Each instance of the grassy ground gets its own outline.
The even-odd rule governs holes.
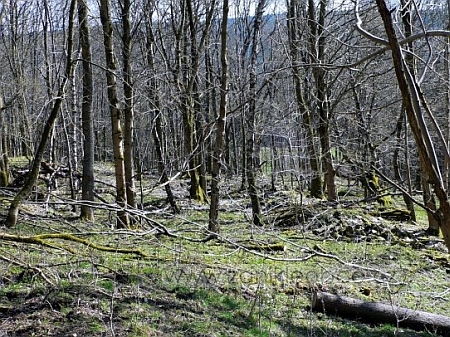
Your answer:
[[[305,198],[294,192],[265,193],[264,201],[268,224],[262,228],[254,228],[250,223],[249,202],[244,194],[229,185],[223,187],[220,240],[197,242],[206,237],[208,206],[187,201],[187,187],[182,180],[174,182],[175,193],[183,210],[179,216],[171,215],[165,207],[163,189],[150,189],[154,181],[145,181],[142,216],[132,230],[112,230],[114,211],[97,210],[95,223],[81,222],[69,207],[53,196],[50,204],[40,201],[29,202],[22,208],[18,227],[0,231],[11,235],[32,236],[47,233],[70,233],[94,244],[114,248],[126,248],[142,251],[144,256],[130,253],[104,252],[78,242],[58,239],[46,239],[47,246],[0,240],[0,336],[433,336],[432,332],[417,332],[386,324],[373,326],[310,311],[311,295],[318,289],[371,301],[378,301],[450,316],[450,263],[441,239],[426,236],[422,231],[427,227],[422,223],[403,223],[381,219],[377,205],[343,203],[337,206]],[[5,216],[10,196],[4,195],[0,203],[0,214]],[[170,230],[170,236],[155,230],[155,223]],[[106,197],[110,191],[106,187],[101,191]],[[394,206],[401,205],[395,199]]]

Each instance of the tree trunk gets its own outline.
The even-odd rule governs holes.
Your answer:
[[[48,0],[43,0],[44,19],[42,23],[43,37],[44,58],[45,72],[44,78],[46,86],[47,98],[50,102],[53,98],[53,88],[55,84],[53,74],[54,56],[52,55],[54,51],[52,43],[53,41],[52,27],[50,9]],[[49,148],[47,152],[49,156],[45,160],[53,164],[56,160],[55,151],[55,134],[54,129],[56,124],[56,120],[55,122],[49,139]],[[69,80],[70,81],[71,74],[69,74]]]
[[[220,187],[220,173],[223,160],[224,141],[226,125],[227,105],[228,68],[227,53],[227,36],[228,14],[229,9],[228,0],[224,0],[223,3],[221,29],[221,47],[220,51],[221,65],[221,75],[219,115],[216,124],[216,138],[213,159],[211,190],[211,202],[209,212],[209,230],[214,233],[218,233],[220,229],[218,218],[219,199]]]
[[[4,120],[4,114],[3,116],[4,111],[10,107],[18,96],[17,94],[9,101],[5,103],[2,97],[0,95],[0,187],[4,187],[8,186],[10,178],[9,165],[9,150],[8,133],[8,129],[6,124]]]
[[[0,96],[0,187],[5,187],[8,185],[9,181],[8,157],[7,153],[6,142],[6,130],[3,116],[2,112],[3,108],[3,102]]]
[[[188,173],[190,180],[189,194],[191,199],[200,201],[204,201],[204,192],[201,188],[197,159],[198,157],[196,153],[198,150],[196,146],[196,103],[193,92],[193,86],[198,82],[197,73],[197,67],[195,67],[195,46],[191,46],[191,50],[189,54],[188,47],[189,44],[196,45],[196,31],[191,31],[193,41],[189,41],[188,32],[188,23],[186,22],[188,18],[187,10],[182,8],[184,21],[181,24],[181,33],[178,37],[179,50],[178,59],[179,67],[181,71],[180,78],[178,83],[181,94],[181,107],[183,122],[184,144],[185,154],[188,158]]]
[[[333,164],[333,160],[331,150],[331,144],[329,131],[330,109],[328,98],[326,78],[326,70],[319,66],[313,68],[312,73],[315,80],[318,115],[318,132],[321,146],[323,162],[323,166],[325,170],[325,180],[328,200],[337,202],[338,198],[335,180],[335,172]],[[309,44],[311,64],[325,64],[325,33],[324,29],[327,4],[327,0],[321,0],[319,7],[319,16],[317,21],[315,13],[316,5],[313,0],[308,0],[308,7]]]
[[[243,192],[246,188],[247,184],[247,162],[248,154],[246,134],[245,117],[245,111],[243,111],[239,119],[241,135],[242,135],[241,140],[242,140],[241,144],[242,148],[241,167],[242,167],[241,176],[241,185],[239,190]]]
[[[450,88],[448,85],[445,91],[445,106],[447,119],[446,132],[446,136],[447,148],[450,148]],[[450,189],[450,157],[445,155],[444,162],[444,185],[447,190]],[[446,83],[450,83],[450,65],[448,61],[444,63],[445,74],[444,76]],[[447,61],[450,57],[450,38],[447,36],[445,46],[445,52],[444,56]],[[447,10],[447,17],[450,17],[450,0],[446,0]],[[450,19],[447,22],[446,30],[450,32]]]
[[[421,175],[420,173],[420,180],[422,188],[422,195],[425,206],[427,206],[426,212],[428,221],[428,227],[427,232],[428,234],[438,236],[439,234],[439,225],[438,220],[434,215],[436,211],[437,207],[436,205],[436,201],[433,195],[429,182],[429,180],[426,169],[421,161],[420,166]]]
[[[155,77],[151,77],[148,82],[148,96],[150,107],[155,113],[154,122],[154,126],[152,130],[152,134],[155,145],[156,156],[160,178],[159,182],[164,185],[164,187],[168,201],[174,213],[178,214],[180,211],[172,191],[165,161],[166,161],[166,155],[164,149],[164,137],[161,120],[162,120],[162,114],[159,93],[159,88],[158,83]],[[154,8],[149,7],[146,16],[146,55],[147,65],[151,75],[156,73],[154,62],[155,55],[155,35],[153,32],[151,20],[154,12]]]
[[[133,144],[134,122],[134,95],[131,59],[132,48],[131,27],[130,18],[131,0],[124,0],[121,7],[122,11],[121,15],[123,28],[122,42],[123,62],[123,86],[125,103],[124,112],[124,162],[126,187],[127,205],[133,208],[136,208],[136,197],[134,177],[134,167],[133,158],[134,148]]]
[[[289,0],[288,15],[288,25],[289,43],[291,58],[291,62],[295,87],[296,103],[302,117],[303,128],[305,129],[307,138],[307,151],[309,155],[309,162],[311,169],[311,174],[309,188],[311,197],[318,198],[322,198],[323,194],[321,172],[319,156],[319,152],[314,141],[315,137],[315,133],[313,125],[311,112],[306,103],[304,96],[302,83],[303,79],[299,65],[300,59],[300,52],[301,32],[303,28],[299,26],[299,21],[300,15],[297,0]]]
[[[420,165],[422,173],[421,180],[424,204],[428,207],[427,214],[429,226],[428,230],[429,234],[439,235],[439,225],[433,213],[436,209],[436,205],[434,197],[432,195],[428,181],[424,176],[426,171],[422,165]],[[414,10],[413,5],[410,1],[401,0],[402,7],[401,12],[402,21],[406,38],[410,37],[413,33],[413,12]],[[406,44],[407,52],[404,57],[410,73],[415,77],[416,69],[416,63],[413,55],[414,53],[414,45],[412,41]]]
[[[158,169],[160,176],[159,182],[164,185],[165,190],[169,204],[171,205],[172,211],[176,214],[180,213],[180,210],[177,204],[173,193],[171,187],[164,158],[163,145],[162,146],[163,135],[161,123],[161,113],[158,108],[154,121],[155,125],[152,131],[153,141],[154,139],[158,165]]]
[[[317,312],[324,312],[329,315],[336,315],[347,318],[360,320],[368,323],[377,324],[392,324],[397,327],[410,328],[421,331],[423,330],[440,334],[447,336],[450,334],[450,317],[445,316],[422,311],[407,309],[390,304],[386,304],[375,302],[367,302],[357,299],[324,292],[314,292],[311,308]]]
[[[58,92],[54,100],[54,104],[49,116],[44,126],[40,141],[33,160],[31,168],[27,175],[24,185],[15,197],[11,203],[5,223],[6,227],[12,227],[16,225],[18,216],[18,212],[20,205],[30,194],[34,185],[35,185],[39,172],[41,166],[41,162],[45,152],[48,141],[51,137],[53,128],[61,107],[64,97],[65,89],[73,64],[72,58],[73,44],[73,33],[74,16],[76,4],[76,0],[72,0],[70,4],[69,17],[69,23],[67,39],[67,57],[65,71],[59,87]]]
[[[255,148],[256,127],[256,123],[257,77],[257,73],[256,69],[257,63],[259,41],[262,19],[266,2],[265,0],[259,0],[256,11],[256,15],[254,21],[252,36],[250,60],[249,91],[248,112],[245,117],[246,129],[246,148],[247,154],[245,171],[248,185],[248,190],[251,201],[253,220],[253,224],[257,226],[262,226],[263,224],[261,207],[256,180],[256,164],[257,156]]]
[[[433,188],[435,194],[439,201],[439,206],[434,215],[437,219],[445,241],[447,248],[450,249],[450,205],[444,185],[436,154],[431,137],[426,126],[418,95],[418,85],[410,71],[401,50],[394,28],[390,12],[384,0],[376,0],[377,5],[385,28],[392,54],[393,62],[398,83],[408,120],[418,148],[419,156],[424,172],[429,178],[429,183]]]
[[[94,137],[93,108],[93,82],[92,59],[90,37],[90,30],[88,16],[88,8],[85,0],[78,0],[78,15],[80,30],[80,40],[82,60],[82,79],[83,83],[82,96],[82,112],[81,112],[83,139],[83,161],[82,184],[82,200],[90,202],[94,202],[94,146],[95,142]],[[80,218],[90,221],[94,221],[94,213],[93,208],[86,204],[82,204],[81,209]]]
[[[330,201],[337,201],[338,199],[337,190],[335,180],[336,172],[334,168],[332,155],[331,151],[329,129],[328,117],[328,113],[324,112],[321,112],[321,121],[319,124],[319,131],[324,164],[326,171],[325,178],[327,193],[327,199]]]
[[[191,151],[186,151],[190,157],[189,164],[189,171],[191,179],[190,195],[194,200],[204,201],[206,194],[206,173],[203,150],[204,146],[204,141],[202,121],[202,108],[200,90],[200,80],[199,75],[200,63],[199,56],[204,49],[209,36],[213,17],[215,10],[215,0],[209,2],[205,14],[205,21],[200,33],[198,16],[198,9],[191,0],[186,0],[186,12],[187,26],[189,35],[184,36],[191,41],[184,40],[185,48],[189,45],[189,51],[185,50],[186,61],[185,66],[189,67],[189,74],[185,73],[185,115],[187,130],[191,135],[186,134],[184,138],[190,142]]]
[[[77,195],[75,186],[74,173],[74,166],[73,157],[76,156],[74,148],[78,145],[73,143],[75,142],[71,142],[70,135],[73,135],[73,129],[76,129],[75,120],[72,121],[71,131],[67,125],[64,114],[60,120],[61,121],[67,149],[67,156],[68,176],[70,193],[70,197],[73,201],[77,199]],[[73,72],[70,76],[72,82],[70,86],[71,95],[72,101],[75,99],[75,92],[72,80],[74,76]],[[71,208],[72,212],[76,212],[77,208],[76,203],[72,203]],[[73,102],[70,104],[74,110],[72,110],[72,114],[74,114],[75,105]],[[55,185],[58,180],[54,180]],[[57,185],[53,187],[57,188]],[[71,118],[66,118],[69,120]]]
[[[195,135],[196,131],[195,126],[195,111],[194,113],[192,98],[190,97],[185,97],[189,95],[184,93],[183,116],[184,137],[185,147],[185,152],[188,157],[188,172],[190,180],[190,184],[189,193],[191,199],[200,201],[204,201],[204,191],[201,189],[199,173],[197,162],[197,155],[193,152],[197,151],[195,144]]]
[[[107,70],[105,71],[107,83],[108,100],[109,104],[112,129],[112,135],[114,159],[116,186],[116,202],[120,209],[117,213],[117,228],[125,228],[129,227],[129,218],[126,211],[127,203],[125,175],[123,139],[123,134],[121,124],[121,114],[118,103],[116,76],[116,62],[113,45],[113,27],[110,14],[109,0],[100,0],[100,17],[103,28],[104,46],[105,52],[106,66]]]
[[[408,193],[401,193],[406,206],[410,213],[412,221],[416,221],[416,218],[414,204],[411,198],[412,192],[411,179],[410,174],[408,150],[408,141],[406,123],[404,110],[402,107],[399,117],[397,121],[396,130],[396,139],[397,145],[394,150],[393,157],[393,165],[394,175],[398,182],[403,185],[406,181]],[[404,141],[405,149],[405,158],[406,174],[407,178],[405,180],[402,176],[400,166],[399,158],[399,154],[401,146],[401,135],[404,123],[405,125],[404,135],[405,143]]]
[[[4,121],[3,115],[3,111],[6,109],[4,105],[3,99],[4,98],[0,97],[0,187],[6,187],[9,183],[9,175],[8,154],[6,140],[6,127]]]

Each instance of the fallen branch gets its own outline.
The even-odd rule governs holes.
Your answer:
[[[57,239],[70,241],[82,244],[91,248],[101,251],[124,254],[134,254],[143,257],[149,256],[144,252],[140,250],[136,249],[119,248],[100,245],[87,240],[83,239],[77,237],[72,234],[67,233],[63,233],[43,234],[32,236],[22,236],[3,233],[0,233],[0,240],[17,242],[22,243],[35,244],[52,248],[57,248],[66,250],[72,253],[77,253],[70,248],[45,241],[51,239]]]
[[[336,315],[352,319],[357,319],[369,323],[388,323],[397,326],[421,331],[424,330],[434,332],[446,336],[450,336],[450,317],[401,307],[389,304],[385,304],[378,302],[366,302],[358,299],[336,295],[324,292],[315,292],[313,297],[311,306],[313,311]]]
[[[88,206],[92,208],[110,211],[124,211],[137,219],[140,219],[144,221],[157,232],[152,234],[161,234],[173,238],[180,239],[192,242],[203,243],[207,242],[216,238],[216,234],[205,232],[205,236],[201,238],[194,238],[178,235],[171,231],[161,223],[149,217],[148,214],[153,214],[155,213],[135,208],[129,208],[125,209],[118,206],[117,204],[105,202],[102,203],[84,200],[80,200],[80,201],[62,198],[54,194],[51,194],[52,196],[61,200],[62,201],[50,202],[46,202],[46,204],[66,206],[69,205],[75,205],[79,206],[84,205]],[[42,202],[32,202],[32,204],[36,204],[40,205],[45,203]],[[133,232],[133,235],[137,235],[137,232]],[[2,238],[0,232],[0,241]],[[63,233],[56,235],[65,235]],[[150,232],[146,232],[147,235]],[[115,251],[115,248],[111,248]],[[142,254],[138,253],[136,254],[140,255]]]

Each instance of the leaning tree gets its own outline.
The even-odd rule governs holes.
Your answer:
[[[428,209],[436,219],[442,232],[446,245],[450,250],[450,202],[448,198],[448,189],[444,183],[444,179],[433,138],[430,131],[429,121],[431,120],[432,126],[438,134],[438,139],[444,150],[444,156],[449,156],[448,149],[440,131],[430,107],[425,98],[420,78],[417,78],[417,74],[412,72],[406,57],[405,43],[412,39],[428,39],[434,35],[449,36],[450,32],[442,31],[427,31],[422,24],[422,30],[416,34],[410,36],[404,40],[399,39],[392,17],[392,11],[383,0],[376,0],[377,7],[384,26],[386,38],[379,37],[365,30],[359,21],[359,29],[366,37],[390,50],[402,101],[417,148],[421,165],[422,174],[426,176],[439,202],[436,210]],[[429,67],[431,61],[429,57],[424,67]],[[355,9],[357,15],[359,10],[357,2]]]

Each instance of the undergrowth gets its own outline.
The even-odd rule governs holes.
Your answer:
[[[115,218],[111,211],[96,209],[96,221],[91,223],[78,220],[70,208],[62,203],[50,204],[39,202],[29,203],[22,208],[19,225],[13,229],[2,229],[4,233],[30,236],[46,233],[69,233],[98,245],[142,250],[146,256],[98,251],[91,246],[54,239],[55,248],[7,241],[0,242],[0,336],[301,336],[434,336],[432,332],[417,332],[388,324],[370,325],[312,311],[310,307],[312,292],[320,290],[370,301],[377,301],[450,316],[449,263],[441,239],[427,237],[423,232],[424,224],[387,221],[374,215],[374,205],[356,205],[346,208],[304,198],[300,204],[297,193],[273,194],[264,203],[273,216],[281,206],[297,210],[288,226],[281,226],[269,215],[266,226],[256,228],[250,224],[248,202],[244,196],[229,198],[230,192],[223,196],[220,215],[221,229],[219,239],[200,242],[207,234],[207,206],[187,200],[179,181],[178,200],[183,210],[179,217],[159,209],[165,205],[162,190],[153,190],[148,199],[147,217],[170,230],[172,237],[154,229],[151,222],[137,221],[131,230],[111,230]],[[7,206],[4,202],[0,204],[1,214],[6,214]],[[402,237],[400,229],[406,231]],[[51,200],[59,200],[55,195]]]

